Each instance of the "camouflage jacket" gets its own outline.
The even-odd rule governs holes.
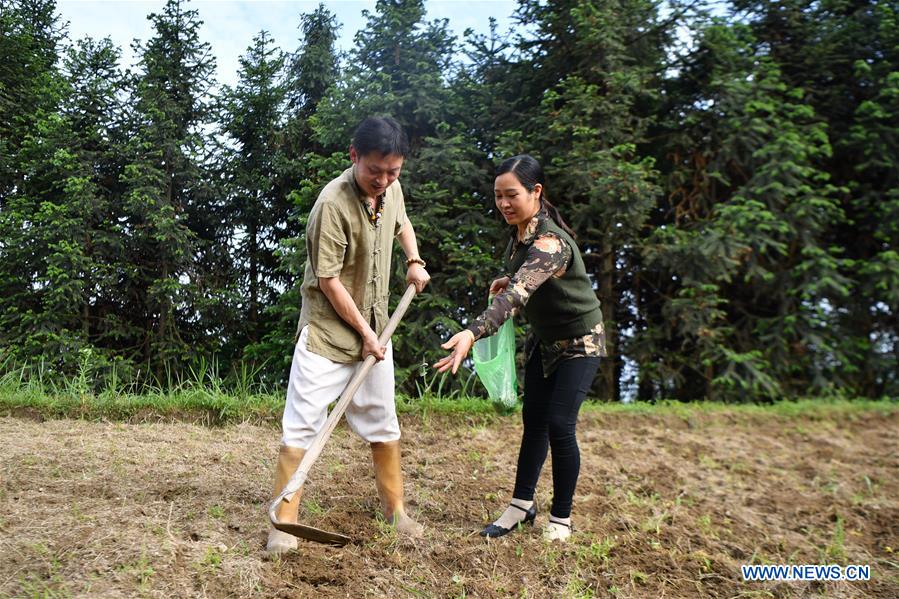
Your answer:
[[[536,236],[540,219],[551,218],[542,208],[532,219],[521,237],[514,231],[511,251],[513,255],[520,244],[530,244],[525,261],[516,273],[510,274],[510,281],[505,290],[496,296],[490,306],[467,327],[474,335],[475,339],[495,334],[504,321],[515,315],[524,307],[535,290],[551,277],[560,277],[564,275],[572,257],[572,248],[554,233],[550,232]],[[604,324],[600,321],[593,330],[584,336],[547,343],[538,341],[532,333],[528,335],[525,345],[525,353],[527,362],[536,348],[540,348],[544,377],[549,377],[561,361],[579,357],[606,357]]]

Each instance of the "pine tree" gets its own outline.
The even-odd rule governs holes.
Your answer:
[[[853,197],[852,210],[853,215],[866,215],[864,228],[850,250],[855,257],[863,244],[863,259],[856,259],[859,294],[859,301],[852,303],[851,318],[847,328],[854,333],[858,350],[858,376],[854,386],[859,392],[876,397],[895,394],[899,388],[899,312],[899,135],[899,70],[885,74],[877,83],[878,95],[861,103],[855,111],[854,124],[840,144],[845,151],[851,148],[857,151],[856,178],[848,184]],[[860,61],[856,68],[865,73],[873,74],[867,64]]]
[[[356,47],[350,52],[345,75],[323,100],[312,122],[320,141],[332,151],[346,151],[355,126],[367,115],[390,114],[402,124],[410,140],[414,152],[419,148],[424,137],[434,135],[438,123],[448,121],[453,107],[450,91],[443,78],[452,63],[455,41],[448,31],[446,19],[424,22],[425,9],[423,0],[378,0],[374,13],[362,11],[367,20],[366,27],[355,35]]]
[[[65,86],[57,65],[57,54],[62,36],[53,1],[20,1],[0,0],[0,54],[6,58],[0,64],[0,342],[7,345],[27,334],[27,327],[21,321],[21,317],[38,308],[35,272],[38,267],[39,258],[22,250],[32,247],[28,225],[38,208],[38,199],[22,188],[28,179],[21,150],[28,139],[39,137],[38,122],[56,110]]]
[[[238,320],[232,326],[233,352],[239,354],[244,344],[258,341],[268,332],[270,325],[262,319],[264,307],[272,305],[276,301],[277,262],[274,253],[278,243],[278,225],[286,216],[278,211],[284,205],[277,196],[278,191],[274,185],[279,151],[277,145],[283,126],[281,113],[286,91],[281,81],[284,59],[279,50],[271,47],[271,39],[265,31],[257,35],[240,62],[239,82],[235,88],[226,88],[223,101],[222,126],[232,145],[226,149],[224,170],[227,174],[228,205],[225,214],[235,240],[234,255],[234,274],[238,297],[243,299],[237,309]]]
[[[254,342],[243,348],[245,357],[267,365],[263,375],[272,382],[283,382],[288,373],[300,303],[299,291],[305,259],[305,220],[318,192],[309,188],[339,174],[345,167],[345,151],[333,157],[322,156],[325,150],[314,133],[311,122],[320,101],[338,78],[338,60],[335,44],[339,26],[335,18],[322,4],[314,12],[301,15],[300,29],[303,33],[298,50],[285,58],[283,126],[279,127],[271,149],[274,170],[270,194],[273,221],[268,243],[275,263],[266,274],[269,287],[280,292],[265,307],[266,326]]]
[[[177,371],[178,365],[187,363],[196,355],[212,354],[216,347],[216,338],[224,334],[213,315],[221,305],[216,293],[223,284],[219,274],[228,272],[226,246],[220,242],[223,209],[211,196],[203,160],[207,137],[202,128],[210,121],[208,91],[213,83],[214,62],[208,44],[200,40],[197,10],[184,10],[179,0],[169,0],[161,13],[149,15],[156,34],[144,45],[136,48],[140,55],[139,71],[133,82],[134,111],[131,117],[132,135],[129,146],[129,160],[122,177],[127,189],[123,202],[129,219],[129,258],[134,266],[129,292],[138,298],[132,317],[146,333],[140,348],[142,356],[160,381],[168,379],[166,370]]]
[[[839,347],[830,359],[839,361],[835,383],[851,389],[851,394],[880,395],[899,362],[895,350],[896,310],[889,308],[890,252],[895,250],[895,237],[889,230],[889,207],[894,182],[885,173],[895,170],[889,161],[896,155],[896,142],[887,131],[890,125],[889,76],[899,66],[899,32],[895,3],[878,1],[845,3],[839,0],[772,2],[766,0],[736,2],[736,7],[748,24],[757,42],[756,53],[769,59],[780,68],[782,81],[792,88],[805,90],[804,102],[813,108],[816,117],[826,123],[833,152],[815,157],[815,166],[829,173],[833,184],[845,191],[837,196],[844,215],[826,234],[827,243],[845,250],[842,275],[853,282],[858,292],[833,305],[831,309],[841,317],[830,325],[840,329]],[[870,161],[870,148],[875,147],[881,158]],[[871,106],[881,107],[871,113]]]
[[[356,48],[350,52],[348,68],[319,104],[311,120],[321,144],[332,152],[329,159],[333,166],[346,165],[346,152],[355,126],[367,115],[388,114],[399,121],[409,136],[412,148],[401,177],[408,215],[416,230],[420,252],[428,264],[433,283],[416,302],[415,314],[409,314],[396,340],[397,364],[419,365],[440,355],[439,342],[458,327],[457,321],[482,308],[490,275],[499,270],[493,255],[493,242],[499,229],[487,220],[487,184],[492,189],[492,177],[483,169],[489,162],[473,137],[462,126],[467,107],[444,76],[451,71],[455,42],[444,19],[425,23],[424,3],[419,0],[380,0],[373,14],[366,11],[367,26],[356,35]],[[418,373],[414,365],[399,373],[399,381],[413,390]],[[405,259],[397,254],[396,288],[405,275]],[[320,179],[312,185],[319,190],[327,179]],[[322,156],[317,164],[328,164]]]
[[[55,111],[61,91],[58,66],[58,54],[63,36],[62,28],[58,21],[55,0],[0,0],[0,56],[6,57],[0,64],[0,209],[4,208],[7,198],[22,181],[24,173],[16,161],[17,154],[27,135],[34,134],[36,121],[44,114]]]
[[[839,250],[827,244],[827,232],[844,218],[838,202],[838,190],[816,165],[832,151],[825,128],[806,101],[804,91],[784,84],[780,69],[768,58],[759,58],[753,36],[745,26],[713,23],[703,32],[695,65],[695,76],[706,79],[700,100],[692,97],[671,155],[679,159],[671,176],[674,222],[659,228],[645,249],[650,264],[676,280],[657,313],[663,319],[650,322],[645,335],[654,338],[643,346],[666,345],[672,350],[655,369],[646,371],[658,388],[687,400],[701,396],[725,399],[766,398],[829,390],[836,360],[841,360],[839,332],[833,327],[835,314],[829,308],[847,296],[852,283],[841,274],[843,263]]]
[[[429,365],[444,355],[439,346],[462,325],[486,308],[489,283],[503,272],[498,254],[506,243],[499,239],[507,230],[486,207],[494,204],[492,197],[492,175],[481,167],[488,162],[471,138],[442,122],[434,136],[424,138],[419,153],[404,167],[410,174],[404,186],[407,197],[407,213],[415,228],[420,255],[428,262],[427,269],[432,278],[430,284],[418,298],[401,325],[395,346],[398,368],[397,381],[411,391],[415,384],[428,385]],[[405,280],[405,257],[398,251],[395,257],[397,280]],[[467,385],[469,381],[461,377],[455,384]],[[445,381],[448,389],[454,384]]]
[[[639,157],[636,147],[644,141],[660,70],[665,29],[658,26],[653,2],[633,1],[600,4],[585,0],[556,3],[522,2],[516,17],[536,27],[534,39],[521,39],[518,45],[533,74],[523,89],[533,103],[517,128],[509,131],[500,146],[506,155],[528,152],[543,162],[548,181],[548,196],[579,234],[578,243],[589,272],[594,278],[605,321],[609,358],[601,363],[599,396],[609,400],[619,399],[624,348],[619,344],[619,330],[631,328],[632,295],[624,283],[640,254],[636,251],[659,191],[652,159]],[[641,34],[644,29],[653,31],[652,35]]]
[[[10,332],[16,331],[14,346],[22,358],[42,361],[71,372],[82,359],[81,351],[93,351],[93,364],[118,360],[122,365],[123,341],[130,331],[119,326],[112,315],[120,310],[115,290],[124,273],[121,259],[124,234],[121,230],[117,199],[120,165],[121,108],[117,95],[122,77],[118,69],[118,52],[108,40],[97,42],[86,38],[68,51],[63,64],[67,75],[58,111],[44,116],[37,123],[39,134],[26,138],[20,153],[22,170],[29,174],[22,190],[23,203],[15,202],[21,209],[29,205],[27,237],[18,239],[9,258],[28,266],[31,281],[29,308],[10,324]]]
[[[287,145],[301,150],[293,154],[300,154],[314,148],[315,139],[308,121],[314,114],[321,100],[336,81],[339,73],[337,56],[335,47],[339,26],[334,15],[327,10],[322,3],[313,13],[302,14],[300,28],[303,34],[298,51],[290,56],[286,77],[287,111],[289,121]]]

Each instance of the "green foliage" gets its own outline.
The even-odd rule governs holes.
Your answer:
[[[114,201],[115,183],[109,181],[119,167],[117,86],[122,82],[117,69],[118,52],[107,42],[82,41],[67,51],[64,62],[69,80],[56,79],[57,111],[44,113],[34,122],[36,130],[23,139],[16,157],[21,171],[30,175],[17,185],[0,216],[0,228],[4,242],[0,276],[4,290],[0,300],[0,322],[4,323],[5,342],[22,358],[42,356],[54,367],[70,372],[77,363],[79,349],[91,347],[91,338],[115,342],[108,323],[101,318],[102,311],[110,306],[120,272],[117,263],[123,246],[122,229],[118,223],[121,209]],[[114,345],[98,351],[111,358],[116,349]]]
[[[6,200],[23,181],[25,172],[18,165],[17,154],[26,137],[36,131],[36,123],[42,116],[57,110],[61,85],[60,75],[57,65],[63,34],[56,11],[56,0],[0,0],[0,55],[8,58],[0,68],[0,208],[6,208]]]
[[[854,287],[844,249],[832,243],[832,234],[847,222],[839,197],[847,191],[834,185],[822,165],[833,155],[827,129],[808,102],[808,93],[785,83],[782,70],[768,57],[758,58],[758,43],[749,28],[712,21],[700,41],[694,76],[708,79],[703,100],[690,96],[685,128],[679,132],[670,180],[677,188],[671,196],[674,221],[654,231],[643,251],[650,266],[672,274],[675,283],[659,282],[670,291],[657,301],[658,315],[650,320],[637,345],[651,353],[661,342],[679,350],[667,363],[646,371],[654,388],[667,388],[682,398],[700,394],[724,399],[773,398],[806,392],[829,393],[844,382],[845,364],[853,360],[840,325],[840,306],[849,301]]]
[[[396,346],[398,364],[409,366],[398,368],[398,381],[403,382],[419,376],[419,366],[432,363],[445,353],[438,346],[449,336],[459,331],[459,325],[486,308],[488,284],[501,273],[494,249],[501,244],[496,238],[500,230],[489,218],[485,205],[484,194],[480,193],[481,182],[487,178],[478,166],[479,157],[473,143],[444,123],[439,123],[435,137],[424,137],[422,149],[408,166],[411,182],[408,186],[407,210],[415,226],[420,253],[428,259],[428,270],[432,277],[430,285],[416,300],[398,329]],[[403,280],[405,276],[404,259],[398,255],[397,279]]]
[[[325,146],[342,151],[348,147],[354,128],[367,114],[390,114],[404,126],[415,151],[425,136],[433,134],[438,123],[448,120],[451,108],[460,108],[453,102],[452,91],[444,79],[452,59],[455,43],[448,31],[446,20],[424,22],[425,8],[423,0],[378,0],[374,13],[363,10],[367,25],[355,35],[356,46],[350,53],[346,71],[321,102],[312,120],[316,132]]]
[[[280,113],[288,90],[278,79],[284,67],[284,59],[280,52],[271,47],[271,40],[263,30],[240,60],[240,80],[235,89],[226,88],[223,95],[221,119],[224,133],[232,143],[222,149],[221,166],[227,199],[222,213],[232,242],[231,261],[233,272],[229,281],[233,298],[234,321],[228,323],[228,328],[233,331],[226,354],[239,353],[242,347],[256,342],[270,330],[272,325],[265,316],[265,307],[273,304],[279,296],[277,286],[283,280],[278,271],[279,262],[274,252],[284,235],[285,223],[280,215],[284,210],[284,201],[275,185],[279,172],[279,159],[283,153],[278,141],[283,134],[283,119]]]
[[[247,394],[284,384],[291,358],[305,259],[305,220],[322,186],[349,165],[347,149],[354,126],[369,114],[391,114],[404,125],[413,144],[401,177],[407,208],[433,282],[415,301],[395,337],[398,383],[404,391],[440,402],[479,391],[468,371],[456,379],[431,375],[427,365],[443,354],[438,345],[486,307],[486,287],[499,272],[507,232],[495,215],[491,177],[498,160],[523,151],[540,158],[547,172],[547,195],[574,229],[606,318],[610,355],[602,364],[594,395],[603,399],[770,400],[809,395],[878,397],[899,394],[899,13],[892,2],[736,0],[711,14],[701,4],[672,1],[664,7],[647,0],[518,2],[515,31],[453,37],[446,20],[427,21],[423,0],[378,0],[342,61],[334,47],[340,23],[323,5],[298,18],[300,37],[293,53],[277,49],[264,31],[248,42],[236,86],[218,92],[197,12],[174,0],[149,17],[154,33],[135,48],[139,61],[134,72],[119,68],[120,52],[109,40],[67,42],[49,0],[0,2],[0,102],[0,349],[5,360],[39,365],[17,370],[20,381],[72,380],[71,398],[97,393],[108,385],[159,390],[217,374]],[[403,260],[397,255],[394,287],[402,289]]]
[[[131,80],[134,109],[129,118],[128,162],[120,179],[125,187],[123,202],[129,230],[127,251],[134,263],[127,280],[127,292],[142,299],[132,316],[142,322],[144,338],[140,341],[140,359],[162,380],[166,371],[190,360],[194,352],[209,354],[218,348],[217,340],[205,331],[215,331],[218,306],[216,291],[222,283],[216,276],[219,264],[225,259],[220,238],[219,203],[208,190],[208,176],[202,156],[208,137],[201,130],[211,119],[208,92],[215,63],[208,56],[209,46],[199,38],[200,22],[196,11],[186,10],[175,0],[170,0],[160,13],[150,15],[155,35],[138,49],[141,57],[138,71]],[[199,319],[208,320],[205,327],[197,326]]]
[[[283,393],[269,388],[244,385],[238,378],[222,375],[215,364],[199,363],[184,377],[163,386],[149,383],[131,384],[116,376],[116,370],[88,351],[81,351],[79,372],[68,377],[51,371],[43,364],[22,364],[11,361],[8,356],[0,355],[0,414],[24,413],[46,418],[76,418],[94,420],[155,421],[163,418],[217,425],[239,422],[278,425],[283,411]],[[883,398],[878,400],[819,398],[808,398],[798,401],[784,401],[768,406],[750,404],[738,406],[716,402],[685,402],[669,401],[585,405],[584,410],[604,414],[670,416],[688,421],[692,427],[702,419],[724,414],[730,419],[773,415],[785,419],[793,418],[818,420],[851,418],[858,414],[877,412],[887,418],[899,411],[899,401]],[[400,413],[426,419],[432,415],[464,415],[467,419],[488,420],[519,417],[497,415],[491,402],[485,398],[443,389],[439,385],[441,377],[432,377],[437,383],[414,395],[400,393],[397,397],[397,408]],[[600,546],[590,548],[597,558],[606,559],[611,549],[604,540]]]
[[[536,40],[522,40],[519,46],[534,74],[526,86],[537,84],[532,105],[525,108],[517,124],[502,137],[499,146],[505,155],[527,152],[542,160],[548,178],[547,195],[575,230],[588,272],[593,277],[605,320],[607,346],[612,356],[620,354],[619,330],[633,328],[632,300],[626,274],[639,267],[635,251],[660,191],[653,157],[639,155],[637,149],[654,117],[645,110],[655,102],[662,55],[661,39],[655,32],[639,43],[627,42],[648,27],[656,27],[656,6],[646,1],[622,1],[605,7],[593,2],[574,0],[558,3],[522,2],[518,18],[534,24],[541,33]],[[598,395],[606,400],[620,398],[618,365],[614,359],[601,362]]]

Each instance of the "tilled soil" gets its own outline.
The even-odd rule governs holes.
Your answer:
[[[692,416],[586,413],[579,423],[582,466],[573,515],[576,532],[566,545],[544,543],[541,536],[552,492],[549,460],[538,487],[538,525],[491,541],[476,533],[502,510],[510,498],[520,431],[520,417],[405,417],[403,459],[409,511],[429,528],[425,540],[400,540],[375,514],[378,505],[367,446],[345,428],[338,428],[312,472],[304,494],[301,521],[353,536],[357,542],[339,549],[301,541],[299,549],[276,561],[265,558],[266,515],[279,434],[275,427],[244,424],[217,428],[184,423],[118,423],[0,417],[0,596],[49,597],[507,597],[899,597],[899,411],[888,415],[871,411],[847,417],[792,417],[725,412]],[[870,582],[743,582],[740,564],[870,564]]]

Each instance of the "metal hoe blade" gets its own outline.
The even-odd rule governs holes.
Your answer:
[[[272,523],[275,528],[279,530],[297,537],[324,544],[328,544],[338,546],[346,545],[352,541],[351,537],[334,532],[327,531],[298,523],[294,524],[273,520]]]

